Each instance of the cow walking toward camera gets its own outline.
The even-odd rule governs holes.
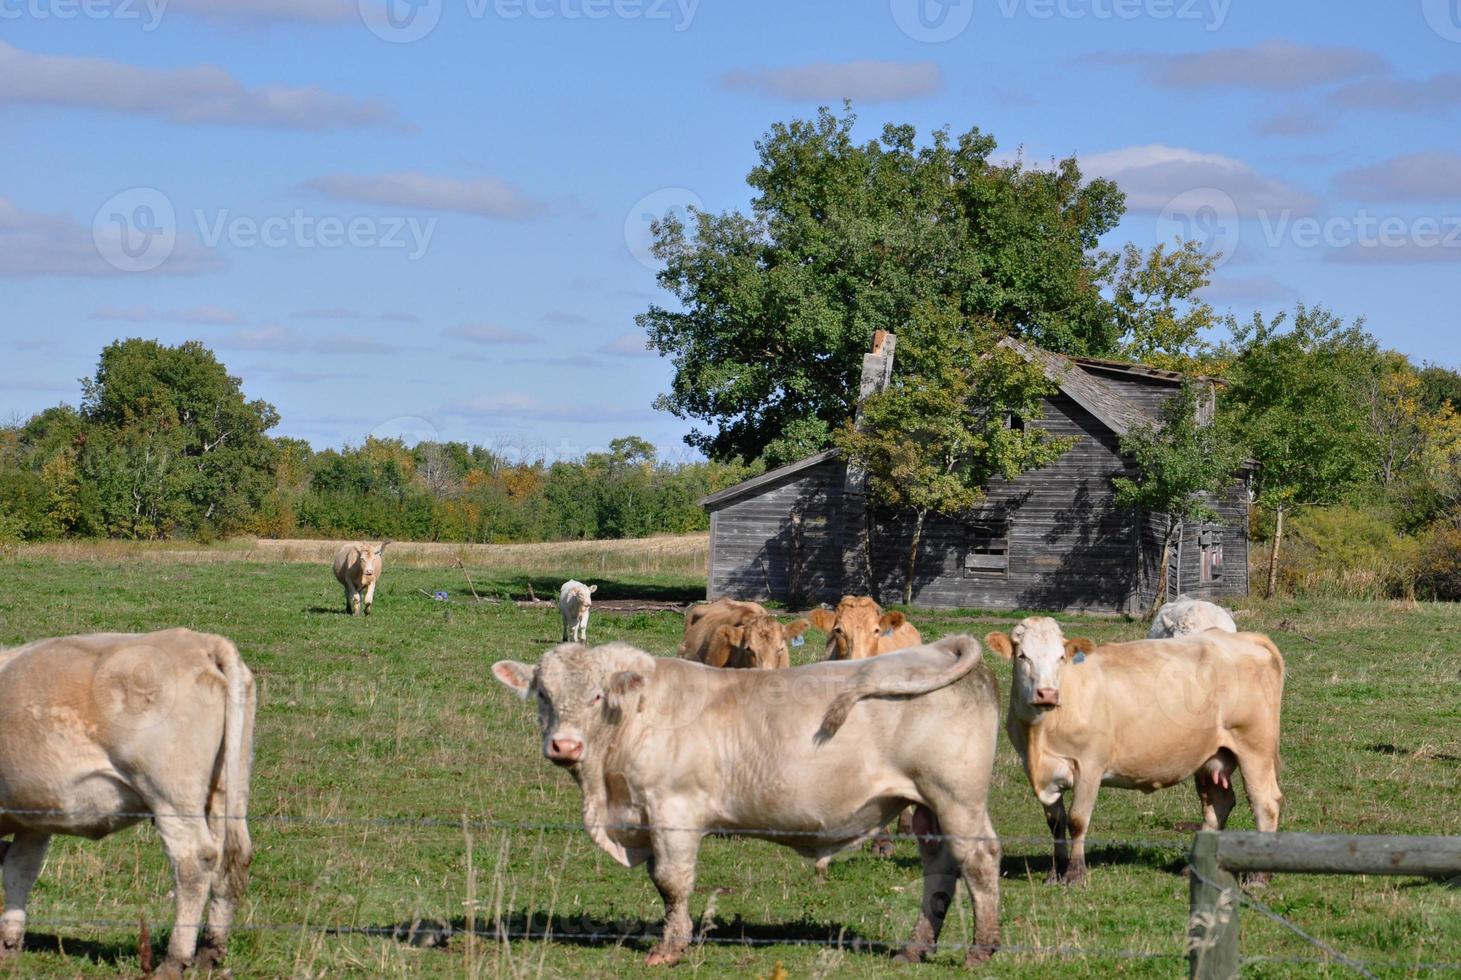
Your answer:
[[[1181,638],[1097,645],[1087,638],[1066,639],[1055,619],[1030,617],[1009,632],[988,634],[987,646],[1014,663],[1006,727],[1055,838],[1052,878],[1072,883],[1085,877],[1084,845],[1099,788],[1103,785],[1152,792],[1194,776],[1207,830],[1222,829],[1235,802],[1230,775],[1240,768],[1259,831],[1276,831],[1282,797],[1278,784],[1280,711],[1284,680],[1284,661],[1272,641],[1262,634],[1209,631]],[[1061,794],[1072,791],[1068,810]]]
[[[601,848],[628,868],[644,863],[667,908],[663,938],[648,956],[648,965],[673,964],[682,958],[693,938],[689,907],[701,840],[708,834],[730,834],[767,839],[814,859],[862,843],[907,805],[915,805],[923,869],[922,911],[901,958],[917,962],[933,950],[960,879],[973,899],[974,943],[966,962],[985,960],[998,946],[999,845],[987,809],[998,728],[998,689],[974,639],[960,635],[929,645],[864,661],[817,663],[786,670],[718,670],[682,659],[657,658],[624,644],[558,646],[533,665],[504,660],[492,665],[495,678],[537,707],[544,758],[567,771],[582,791],[584,828]]]
[[[175,919],[161,976],[176,977],[193,964],[206,968],[221,963],[235,910],[245,888],[252,850],[247,822],[255,700],[253,677],[233,644],[223,637],[177,629],[147,634],[96,634],[44,640],[0,652],[0,830],[5,900],[0,926],[0,956],[18,955],[23,947],[27,898],[39,874],[52,836],[62,834],[98,839],[151,817],[173,870]],[[207,906],[207,928],[202,949],[198,950],[198,934]]]
[[[562,642],[571,642],[586,643],[589,618],[593,597],[598,585],[588,586],[575,580],[570,580],[560,587],[559,605],[562,621]]]
[[[344,588],[345,596],[345,611],[352,616],[362,612],[369,616],[373,605],[374,592],[382,570],[384,549],[392,542],[385,540],[377,547],[361,542],[346,543],[339,548],[333,562],[333,574]]]

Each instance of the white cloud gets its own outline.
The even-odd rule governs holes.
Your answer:
[[[1299,296],[1296,290],[1267,275],[1254,275],[1241,277],[1219,278],[1200,291],[1202,298],[1215,305],[1232,304],[1242,305],[1269,302],[1285,302]]]
[[[462,213],[494,218],[521,220],[542,213],[542,205],[526,198],[508,184],[496,178],[457,179],[412,172],[401,172],[374,176],[328,175],[308,180],[305,188],[339,199],[404,208]]]
[[[396,347],[367,337],[345,334],[337,334],[318,338],[308,336],[279,325],[267,325],[255,328],[242,328],[216,341],[218,347],[230,349],[277,353],[390,354],[398,352]]]
[[[1446,72],[1423,79],[1379,79],[1342,87],[1331,95],[1329,101],[1340,108],[1426,114],[1450,111],[1461,105],[1461,72]]]
[[[647,340],[645,334],[639,331],[630,331],[616,337],[600,348],[602,353],[633,357],[653,357],[658,356],[656,352],[646,347]]]
[[[1280,39],[1241,48],[1216,49],[1199,53],[1174,55],[1138,52],[1099,54],[1077,59],[1078,64],[1087,64],[1140,67],[1153,83],[1161,87],[1177,89],[1246,89],[1268,91],[1293,91],[1385,73],[1389,70],[1386,61],[1378,55],[1360,48],[1299,45]]]
[[[1372,166],[1350,170],[1338,175],[1335,180],[1336,186],[1349,195],[1372,200],[1397,201],[1426,201],[1461,200],[1461,154],[1447,151],[1435,151],[1398,156]]]
[[[539,342],[540,338],[532,334],[491,324],[466,324],[444,331],[444,335],[451,338],[492,345],[503,344],[530,344]]]
[[[942,69],[933,61],[906,62],[862,60],[847,62],[823,63],[777,68],[735,69],[722,76],[721,83],[726,88],[779,99],[833,102],[846,98],[862,104],[908,100],[938,94],[944,87]]]
[[[1103,177],[1115,180],[1126,194],[1128,212],[1160,213],[1176,198],[1195,190],[1212,188],[1222,192],[1232,199],[1240,216],[1286,211],[1303,214],[1311,212],[1317,203],[1313,196],[1293,186],[1260,174],[1245,163],[1229,157],[1156,144],[1123,148],[1079,157],[1082,170],[1088,177]]]
[[[419,323],[419,317],[414,314],[402,312],[390,312],[373,314],[346,308],[327,308],[297,311],[290,314],[290,318],[299,319],[356,321],[368,320],[383,322],[406,323]]]
[[[98,250],[92,229],[65,216],[24,211],[8,199],[0,197],[0,278],[59,277],[109,277],[125,275],[156,275],[191,276],[219,270],[224,265],[217,253],[202,246],[193,235],[178,234],[166,259],[157,267],[147,272],[127,272],[108,262]]]
[[[537,395],[510,391],[477,396],[449,403],[443,410],[446,415],[538,421],[600,422],[650,418],[653,414],[647,410],[629,408],[621,404],[579,404],[544,400]]]
[[[1250,129],[1254,135],[1262,137],[1275,137],[1294,138],[1321,135],[1330,131],[1333,127],[1332,114],[1310,109],[1298,109],[1276,113],[1254,121]]]
[[[251,89],[219,67],[208,65],[169,69],[140,67],[113,60],[27,52],[0,41],[0,104],[37,105],[104,111],[156,117],[182,125],[215,124],[284,129],[325,130],[356,128],[395,121],[395,112],[380,101],[354,99],[313,87],[266,87]]]
[[[242,319],[237,313],[217,306],[201,305],[178,310],[161,311],[146,304],[122,308],[105,306],[91,313],[92,319],[142,323],[149,322],[165,322],[210,325],[236,325],[242,323]]]

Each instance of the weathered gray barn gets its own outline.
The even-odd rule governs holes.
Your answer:
[[[1158,407],[1181,387],[1180,374],[1135,365],[1064,356],[1014,343],[1023,356],[1037,360],[1059,391],[1045,400],[1043,418],[1035,423],[1057,435],[1079,437],[1074,446],[1052,465],[990,486],[981,508],[959,519],[929,517],[919,551],[913,602],[927,607],[1138,612],[1148,608],[1158,585],[1164,517],[1116,506],[1112,478],[1135,473],[1119,450],[1119,440],[1135,422],[1153,418]],[[711,517],[708,597],[775,600],[797,607],[836,600],[844,594],[874,594],[889,602],[902,596],[910,526],[899,514],[875,512],[870,549],[863,477],[830,449],[719,492],[702,500]],[[1247,594],[1249,493],[1242,473],[1213,508],[1222,516],[1218,523],[1186,526],[1169,560],[1167,594],[1211,598]],[[874,352],[864,358],[863,391],[877,390],[890,377],[895,338],[880,333]]]

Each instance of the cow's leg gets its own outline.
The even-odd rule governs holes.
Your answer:
[[[974,944],[966,956],[965,966],[973,966],[990,958],[999,945],[999,882],[1001,847],[986,808],[975,811],[957,808],[951,812],[946,809],[942,824],[973,904]]]
[[[571,641],[574,638],[573,633],[573,624],[569,617],[565,614],[562,618],[562,642],[566,643]]]
[[[1203,807],[1203,829],[1213,831],[1223,829],[1236,800],[1231,781],[1232,774],[1236,765],[1236,758],[1223,749],[1197,771],[1194,777],[1197,791]]]
[[[1246,793],[1253,811],[1258,831],[1272,832],[1278,829],[1282,795],[1276,775],[1278,754],[1275,746],[1264,746],[1258,751],[1238,749],[1236,753],[1239,767],[1243,776]],[[1271,879],[1271,872],[1246,874],[1242,883],[1251,887],[1264,887]]]
[[[918,963],[933,951],[957,889],[959,870],[953,850],[943,836],[943,828],[932,810],[920,803],[913,814],[913,831],[918,839],[923,875],[923,892],[920,913],[911,937],[895,958],[904,963]]]
[[[3,874],[5,909],[0,919],[0,956],[11,956],[19,953],[23,946],[28,896],[40,873],[51,835],[25,831],[17,831],[4,857]]]
[[[365,615],[369,616],[373,603],[373,597],[376,586],[376,582],[372,581],[366,588],[363,601],[363,611]]]
[[[237,826],[237,821],[231,823],[227,813],[227,800],[224,781],[219,780],[212,790],[208,809],[210,832],[214,841],[224,847],[211,883],[206,932],[197,950],[195,962],[199,969],[212,969],[221,964],[225,956],[229,931],[247,880],[247,868],[252,855],[250,846],[240,847],[236,839],[231,847],[225,844],[229,836],[247,834],[247,828]]]
[[[1046,879],[1046,883],[1058,883],[1067,870],[1069,862],[1068,829],[1067,812],[1063,796],[1057,796],[1055,802],[1049,805],[1042,804],[1047,822],[1053,837],[1054,847],[1052,867]]]
[[[1084,766],[1082,772],[1078,776],[1073,789],[1068,818],[1071,841],[1071,851],[1069,865],[1060,880],[1067,884],[1078,884],[1086,877],[1085,852],[1085,839],[1089,826],[1100,784],[1099,776]]]
[[[666,914],[662,940],[649,954],[645,964],[650,966],[675,964],[682,958],[693,937],[693,925],[688,906],[694,884],[700,836],[696,831],[673,830],[655,832],[653,839],[653,853],[649,869],[650,875],[666,906]]]
[[[221,859],[220,848],[204,816],[196,813],[203,808],[197,803],[178,805],[172,801],[164,801],[154,807],[156,827],[173,869],[175,885],[175,918],[168,948],[168,971],[175,975],[193,963],[199,930],[212,883]]]

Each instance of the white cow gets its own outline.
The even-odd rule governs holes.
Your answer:
[[[1229,610],[1210,602],[1183,595],[1163,605],[1155,616],[1147,639],[1162,639],[1193,634],[1214,628],[1233,633],[1239,632],[1235,622]]]
[[[597,591],[597,585],[588,586],[575,580],[570,580],[562,585],[560,591],[559,606],[563,625],[562,642],[586,642],[588,625],[593,593]]]
[[[2,844],[5,910],[0,919],[0,955],[17,956],[24,942],[27,898],[40,872],[51,836],[59,833],[97,839],[151,817],[172,866],[175,920],[161,976],[178,977],[190,964],[208,968],[222,961],[232,919],[246,884],[252,849],[247,820],[255,698],[253,678],[232,642],[220,636],[177,629],[147,634],[96,634],[43,640],[0,652],[0,836],[13,838]],[[207,904],[207,932],[200,950],[197,937]]]
[[[383,568],[383,552],[392,541],[386,540],[376,548],[365,542],[346,543],[339,548],[333,562],[333,573],[345,590],[346,613],[354,615],[362,611],[362,599],[364,615],[369,615],[373,604],[374,592]]]

